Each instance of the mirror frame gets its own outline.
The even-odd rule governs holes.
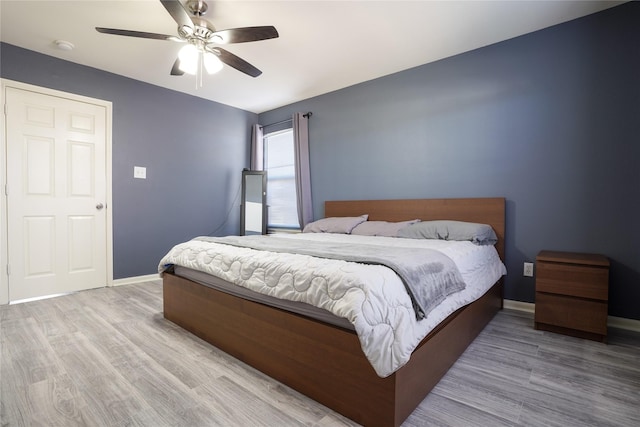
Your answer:
[[[247,177],[252,176],[262,176],[262,227],[262,235],[267,234],[267,198],[266,194],[267,186],[267,171],[255,171],[246,169],[242,171],[242,185],[240,223],[240,235],[242,236],[246,234],[246,215]]]

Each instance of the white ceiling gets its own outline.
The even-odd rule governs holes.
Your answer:
[[[3,42],[257,113],[468,51],[596,12],[623,3],[619,1],[377,1],[370,0],[350,1],[289,1],[255,0],[209,1],[209,11],[205,17],[218,29],[268,25],[276,26],[280,38],[250,43],[229,45],[224,47],[263,71],[261,76],[254,79],[227,66],[218,74],[205,77],[203,87],[196,89],[195,77],[187,75],[179,77],[168,75],[181,44],[170,42],[101,34],[95,31],[96,26],[176,35],[177,25],[158,0],[64,1],[0,0],[0,38]],[[67,40],[76,46],[72,51],[59,51],[52,42],[57,39]]]

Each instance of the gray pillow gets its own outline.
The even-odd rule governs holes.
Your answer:
[[[410,225],[399,230],[398,237],[421,239],[434,239],[464,241],[470,241],[479,245],[494,245],[497,241],[497,237],[491,226],[484,224],[447,220],[439,220],[435,221],[424,221]]]
[[[318,220],[310,223],[305,226],[302,233],[340,233],[347,234],[351,233],[352,229],[361,223],[367,220],[368,214],[357,217],[331,217]]]
[[[357,235],[376,236],[397,237],[398,231],[402,228],[420,221],[418,218],[414,220],[398,222],[376,221],[366,221],[359,224],[351,231],[351,234]]]

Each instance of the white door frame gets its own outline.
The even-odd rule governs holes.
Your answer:
[[[5,79],[0,79],[0,101],[2,113],[0,123],[0,165],[2,165],[2,171],[0,178],[0,243],[0,291],[0,304],[7,304],[9,300],[8,274],[7,270],[8,260],[8,245],[7,196],[5,191],[7,183],[7,160],[6,156],[7,148],[5,120],[6,120],[5,108],[6,88],[14,88],[68,99],[103,106],[106,112],[106,208],[107,286],[113,286],[113,270],[112,191],[112,106],[111,102],[55,90]]]

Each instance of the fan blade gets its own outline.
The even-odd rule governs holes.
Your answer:
[[[258,69],[249,63],[235,55],[219,47],[214,48],[209,50],[217,55],[222,62],[252,77],[257,77],[263,73]]]
[[[160,0],[162,4],[178,25],[180,27],[185,26],[189,27],[193,27],[193,24],[189,15],[182,5],[179,0]]]
[[[142,38],[182,42],[180,38],[173,36],[161,34],[136,31],[129,30],[115,29],[99,27],[95,27],[98,32],[106,34],[118,35],[125,36]]]
[[[179,68],[180,64],[180,60],[181,59],[177,58],[171,70],[171,73],[169,74],[176,76],[180,76],[184,74],[184,71],[183,71]]]
[[[213,37],[219,36],[223,41],[217,42],[222,44],[239,43],[258,41],[280,37],[274,26],[258,26],[256,27],[247,27],[222,30],[213,33]]]

